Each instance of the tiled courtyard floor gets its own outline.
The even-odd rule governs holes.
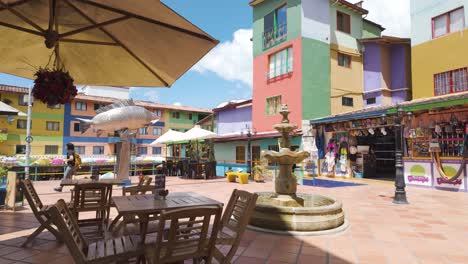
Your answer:
[[[468,263],[468,193],[460,193],[421,188],[407,187],[409,205],[393,205],[392,200],[394,184],[366,181],[365,185],[330,188],[315,186],[297,186],[300,192],[329,195],[343,201],[346,216],[350,223],[350,228],[338,235],[300,237],[272,235],[250,231],[245,233],[237,253],[236,262],[241,264],[260,263],[370,263],[374,264],[385,263],[407,264],[414,263]],[[38,225],[28,208],[14,213],[10,211],[0,211],[0,263],[73,263],[65,246],[56,242],[48,232],[44,232],[28,249],[19,247],[27,235],[33,232]],[[223,180],[186,180],[170,177],[166,183],[170,192],[192,191],[227,203],[232,189],[237,188],[253,192],[258,191],[273,191],[273,183],[251,183],[247,185],[240,185],[236,183],[228,183]],[[63,193],[55,193],[51,189],[59,184],[55,182],[35,182],[38,193],[45,204],[53,203],[60,198],[70,200],[69,188],[65,188]],[[114,190],[114,195],[120,195],[120,190]],[[111,216],[117,215],[114,208]]]

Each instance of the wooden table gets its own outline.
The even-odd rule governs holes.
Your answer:
[[[117,185],[124,184],[124,181],[115,179],[101,179],[97,181],[89,179],[74,180],[70,179],[65,179],[61,181],[60,185],[63,186],[74,186],[78,184],[93,183],[103,183],[111,185]]]
[[[223,206],[223,203],[192,192],[178,192],[176,193],[170,193],[165,199],[155,200],[153,194],[112,197],[113,202],[118,212],[118,216],[113,220],[109,228],[112,229],[119,219],[124,216],[128,216],[137,215],[140,220],[140,233],[143,244],[145,240],[148,224],[149,215],[154,214],[158,214],[163,210],[167,210],[184,208],[196,206]]]

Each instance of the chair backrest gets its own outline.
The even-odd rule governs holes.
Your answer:
[[[31,180],[27,179],[20,181],[20,187],[23,191],[30,206],[32,211],[36,215],[38,211],[42,209],[43,205],[43,204],[38,195],[33,185]]]
[[[159,225],[156,243],[155,258],[154,263],[170,263],[187,259],[198,258],[206,256],[210,260],[214,248],[219,227],[222,209],[222,206],[205,206],[201,207],[192,207],[168,211],[164,211],[160,214]],[[169,229],[167,233],[167,239],[164,239],[165,228],[168,221]],[[210,232],[209,226],[212,219],[213,221],[213,227]]]
[[[86,208],[91,206],[104,208],[109,205],[110,201],[110,195],[109,187],[112,188],[112,186],[108,184],[104,183],[82,183],[75,186],[73,205],[74,210],[78,210]]]
[[[85,251],[88,247],[88,243],[81,232],[77,223],[76,217],[72,214],[64,200],[60,199],[56,204],[48,209],[49,214],[50,214],[53,222],[57,227],[59,232],[62,236],[62,238],[67,246],[76,263],[85,263],[86,257]]]
[[[221,227],[221,231],[226,232],[231,235],[235,238],[235,243],[239,243],[243,233],[244,232],[252,214],[255,207],[258,196],[257,194],[245,191],[234,189],[226,208],[223,216]]]
[[[142,177],[139,181],[138,186],[141,186],[150,185],[152,181],[152,178],[148,176],[146,176]]]
[[[122,194],[123,196],[132,195],[147,194],[145,193],[150,192],[154,194],[156,189],[155,190],[155,186],[151,185],[143,185],[141,186],[133,186],[123,187],[122,190]]]

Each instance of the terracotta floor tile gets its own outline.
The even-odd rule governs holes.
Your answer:
[[[264,261],[266,260],[257,258],[249,257],[240,256],[236,259],[235,263],[238,264],[263,264],[266,262]]]
[[[268,257],[271,253],[271,249],[266,248],[262,248],[248,247],[241,255],[241,256],[250,257],[256,258],[267,259]]]
[[[326,256],[327,252],[322,249],[316,247],[304,246],[301,250],[300,254],[303,255],[321,256]]]
[[[32,249],[20,249],[10,254],[6,254],[2,256],[4,258],[14,260],[22,260],[30,257],[42,253],[38,250]]]
[[[269,259],[269,261],[279,261],[289,263],[295,263],[297,258],[297,254],[289,253],[288,252],[274,251],[271,255]]]
[[[327,262],[327,257],[325,256],[306,255],[300,255],[298,260],[298,264],[326,264]]]

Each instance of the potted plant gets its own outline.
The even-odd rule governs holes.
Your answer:
[[[265,177],[266,169],[265,163],[266,162],[262,161],[258,163],[253,167],[253,173],[254,181],[259,182],[263,182],[265,181]]]
[[[34,85],[32,93],[35,98],[48,105],[64,104],[71,101],[77,94],[77,90],[75,85],[73,84],[74,80],[69,74],[69,73],[61,69],[56,69],[40,68],[35,74],[36,78],[34,81]]]

